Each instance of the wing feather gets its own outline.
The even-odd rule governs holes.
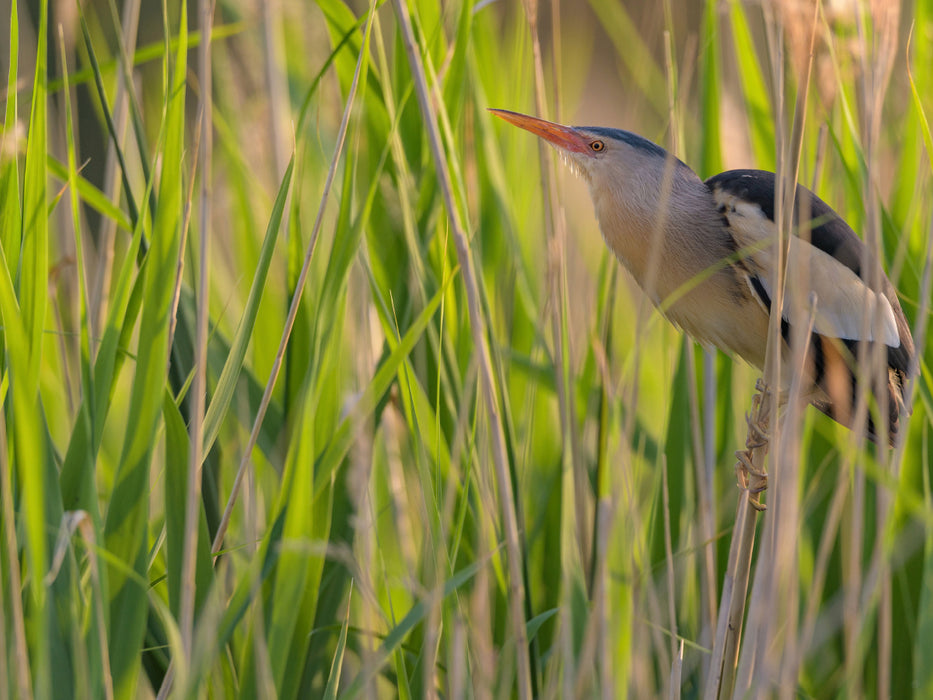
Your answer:
[[[880,290],[875,291],[863,281],[861,271],[868,250],[851,228],[826,204],[806,188],[798,185],[795,202],[795,221],[806,211],[810,222],[809,241],[793,235],[786,248],[788,277],[782,311],[781,334],[788,340],[791,326],[804,327],[810,320],[811,294],[816,300],[816,314],[811,342],[813,381],[823,393],[812,396],[811,403],[835,420],[851,427],[857,383],[852,363],[862,342],[880,342],[886,346],[888,367],[884,377],[872,378],[871,385],[880,406],[887,408],[887,435],[893,445],[900,430],[900,415],[906,412],[903,393],[906,380],[914,370],[914,346],[907,320],[898,302],[896,291],[888,278],[881,274]],[[774,218],[774,173],[742,170],[723,173],[705,181],[742,258],[732,268],[745,281],[766,312],[771,309],[773,259],[771,242],[777,234]],[[867,433],[874,440],[881,438],[873,417],[869,415]]]
[[[788,275],[782,307],[782,317],[792,325],[802,327],[809,321],[809,295],[815,294],[816,308],[814,330],[822,336],[847,340],[879,341],[890,347],[899,347],[900,341],[893,309],[885,296],[872,290],[854,272],[808,242],[793,237],[788,241],[787,260]],[[759,278],[769,297],[773,298],[770,275],[764,275]],[[771,253],[770,247],[758,255],[767,266]],[[798,279],[798,273],[805,271],[805,279]]]
[[[846,340],[879,341],[892,348],[901,346],[901,337],[895,312],[887,295],[871,289],[858,274],[857,251],[851,241],[840,235],[837,226],[835,239],[828,232],[829,223],[824,212],[822,222],[813,228],[821,230],[821,235],[808,241],[795,236],[790,238],[786,251],[788,272],[782,309],[782,318],[792,325],[801,326],[808,322],[811,294],[816,296],[815,331],[821,335]],[[727,221],[740,249],[748,249],[746,267],[757,278],[770,300],[774,295],[771,286],[771,271],[775,265],[772,246],[760,244],[775,239],[777,232],[774,222],[768,215],[768,210],[758,202],[747,200],[748,190],[713,188],[714,199]],[[846,253],[841,260],[833,254]],[[833,214],[835,222],[842,222]]]

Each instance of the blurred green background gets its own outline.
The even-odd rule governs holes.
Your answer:
[[[785,504],[760,516],[749,612],[739,660],[737,695],[777,697],[929,697],[933,692],[933,530],[930,353],[924,340],[930,310],[933,3],[913,2],[566,1],[224,2],[7,2],[1,7],[0,66],[7,77],[0,163],[0,313],[2,320],[0,455],[0,697],[32,697],[698,697],[704,694],[737,501],[734,451],[743,447],[757,370],[686,340],[644,298],[602,243],[586,188],[530,135],[491,117],[489,106],[519,111],[570,124],[612,126],[640,133],[675,153],[705,178],[728,168],[786,169],[800,137],[799,179],[832,205],[877,252],[914,330],[920,363],[907,439],[897,451],[876,450],[812,409],[805,411],[800,441],[784,446],[769,492]]]

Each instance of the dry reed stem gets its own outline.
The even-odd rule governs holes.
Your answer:
[[[88,305],[88,316],[91,330],[90,339],[91,343],[90,357],[97,358],[98,339],[104,335],[103,324],[107,317],[115,239],[117,228],[116,220],[105,217],[100,226],[96,260],[97,265],[95,281],[91,295],[92,303]],[[130,115],[126,81],[118,80],[115,85],[112,109],[113,119],[117,140],[109,141],[106,150],[103,181],[103,190],[111,201],[119,201],[123,182],[118,171],[117,148],[122,148]],[[123,6],[122,21],[114,27],[120,35],[123,45],[135,48],[140,10],[140,0],[128,0]]]
[[[877,178],[878,146],[881,136],[882,109],[895,57],[899,8],[895,3],[871,3],[868,16],[860,12],[856,16],[862,64],[862,115],[864,124],[866,173],[864,198],[867,216],[866,242],[870,253],[874,253],[874,261],[868,268],[871,289],[880,289],[883,276],[881,268],[881,208]],[[893,607],[890,565],[885,554],[885,539],[888,534],[892,496],[888,489],[878,488],[876,505],[877,528],[871,566],[878,569],[877,592],[879,596],[877,624],[877,697],[888,697],[891,685],[892,627]],[[871,378],[879,371],[886,374],[887,362],[883,348],[877,343],[870,354],[866,398],[873,384]],[[880,323],[880,318],[869,319],[867,309],[862,318],[863,328],[874,323],[872,331],[876,333]],[[889,410],[887,392],[882,392],[879,410],[883,417]],[[882,446],[887,442],[887,421],[880,420]],[[899,462],[888,462],[896,480],[899,476]],[[879,461],[887,461],[886,446],[878,449]],[[866,27],[866,20],[870,21],[870,27]]]
[[[200,133],[198,156],[200,176],[199,239],[199,264],[196,303],[195,373],[192,385],[189,452],[185,510],[184,538],[181,579],[182,583],[179,625],[185,657],[190,659],[192,651],[199,507],[201,490],[201,470],[203,458],[203,432],[207,385],[207,359],[211,223],[212,184],[211,171],[213,126],[212,101],[211,31],[214,7],[213,0],[199,0],[199,21],[202,37],[199,47],[199,77],[201,98]]]
[[[707,700],[732,697],[733,692],[755,534],[760,501],[758,488],[767,477],[763,466],[769,442],[760,439],[768,430],[759,430],[757,426],[779,426],[774,417],[774,397],[766,394],[765,387],[780,386],[780,351],[774,352],[780,341],[780,314],[774,311],[783,307],[783,276],[784,254],[782,242],[784,231],[784,177],[775,177],[775,222],[778,235],[774,243],[774,261],[772,288],[775,292],[769,322],[763,381],[759,386],[760,393],[753,398],[752,409],[747,418],[749,428],[744,452],[737,452],[741,468],[746,470],[748,492],[740,494],[727,568],[724,580],[712,657],[705,692]],[[776,90],[775,121],[778,173],[784,160],[783,54],[780,42],[781,32],[775,21],[766,22],[775,83],[780,88]],[[773,430],[769,437],[774,438],[777,431]]]
[[[363,59],[368,48],[377,0],[371,0],[364,37],[338,132],[335,148],[324,184],[320,204],[305,253],[303,264],[298,278],[286,321],[270,374],[253,425],[251,432],[235,477],[234,483],[211,547],[215,561],[219,554],[229,523],[250,459],[252,451],[258,439],[262,423],[270,402],[273,390],[284,358],[285,352],[295,321],[321,227],[326,206],[347,133],[350,115],[355,101]]]
[[[756,510],[760,505],[754,492],[766,486],[767,473],[763,470],[764,458],[771,440],[786,447],[779,434],[780,428],[777,412],[777,394],[769,395],[768,387],[781,388],[781,336],[779,324],[780,316],[774,309],[784,309],[783,294],[785,280],[784,243],[792,233],[795,191],[799,175],[799,167],[817,24],[817,4],[812,18],[809,55],[805,74],[800,76],[803,87],[801,97],[797,102],[790,135],[786,135],[784,92],[785,88],[783,24],[770,7],[765,7],[766,22],[775,90],[775,116],[778,176],[775,180],[775,225],[778,235],[774,243],[776,267],[772,270],[774,295],[765,363],[764,385],[753,401],[745,452],[736,453],[748,478],[749,497],[740,501],[730,554],[730,561],[723,592],[722,607],[728,607],[728,614],[721,607],[712,663],[712,672],[707,683],[706,697],[731,697],[736,689],[736,673],[755,532]],[[751,687],[753,675],[768,661],[765,648],[775,632],[769,620],[762,620],[760,615],[749,623],[755,625],[743,659],[738,693]],[[760,576],[765,580],[755,583],[769,588],[775,585],[773,561],[766,561]],[[795,343],[796,357],[804,354],[806,345]],[[777,551],[778,543],[774,540],[769,550],[773,554]],[[784,538],[785,545],[793,546]]]
[[[804,392],[802,383],[806,374],[806,357],[816,311],[816,299],[811,295],[809,309],[804,308],[802,295],[794,295],[798,306],[792,316],[799,318],[809,312],[809,322],[806,327],[796,328],[788,341],[789,355],[782,367],[789,368],[789,376],[780,383],[782,387],[789,384],[788,410],[775,441],[776,450],[770,469],[779,481],[770,499],[772,509],[762,536],[762,549],[756,565],[754,589],[750,599],[746,638],[742,643],[741,663],[738,668],[735,694],[741,696],[756,686],[760,689],[778,684],[795,666],[798,625],[799,590],[792,582],[797,558],[796,548],[799,517],[798,479],[800,472],[799,448]],[[783,192],[778,194],[774,209],[781,214],[778,223],[781,245],[790,238],[796,225],[798,237],[808,239],[809,210],[802,204],[795,219],[795,195],[799,174],[818,21],[818,5],[814,5],[810,26],[809,59],[805,65],[796,64],[797,93],[789,138],[780,132],[781,155],[777,165]],[[802,265],[782,272],[785,285],[800,288],[808,285],[809,269]],[[775,76],[776,90],[785,90],[782,73]],[[775,35],[775,42],[787,42],[787,33],[781,32]],[[783,309],[785,304],[781,301],[776,307]]]
[[[699,538],[698,549],[702,549],[703,571],[701,604],[704,608],[704,625],[708,623],[710,636],[715,632],[717,611],[716,592],[715,533],[715,511],[713,507],[712,485],[714,481],[712,474],[714,443],[715,410],[713,406],[704,405],[703,414],[706,418],[705,424],[701,419],[700,403],[695,362],[696,343],[688,342],[686,368],[690,416],[691,438],[694,444],[694,464],[696,472],[696,486],[699,498]],[[677,98],[679,78],[674,60],[673,33],[674,22],[671,0],[666,0],[663,4],[666,28],[664,32],[665,64],[668,88],[668,112],[670,123],[670,152],[682,160],[686,157],[680,145],[684,144],[682,110],[678,106]],[[714,375],[707,365],[714,356],[714,352],[704,348],[704,404],[708,401],[715,388],[715,382],[709,379]]]
[[[729,562],[725,576],[711,664],[704,697],[708,700],[731,697],[734,684],[739,642],[741,635],[757,518],[761,508],[760,494],[767,482],[764,462],[768,448],[767,431],[761,428],[771,422],[773,401],[764,383],[758,383],[759,392],[753,398],[751,411],[747,417],[749,429],[746,441],[746,450],[740,452],[738,468],[748,469],[748,480],[740,496],[730,549]]]
[[[405,48],[434,163],[439,186],[443,196],[465,288],[472,336],[479,368],[479,384],[489,421],[492,442],[491,449],[503,515],[506,556],[509,573],[509,605],[514,639],[516,666],[516,681],[519,698],[526,700],[532,696],[531,687],[530,661],[524,615],[525,592],[522,574],[522,555],[518,524],[505,444],[505,437],[499,406],[499,400],[475,269],[467,238],[454,197],[449,167],[424,70],[412,28],[408,10],[403,0],[393,0],[402,40]]]
[[[588,474],[580,456],[579,437],[575,429],[576,421],[571,378],[566,371],[570,365],[569,335],[565,332],[568,321],[568,290],[565,259],[566,224],[558,192],[555,174],[556,162],[553,152],[542,139],[536,139],[541,167],[541,187],[546,202],[547,276],[549,295],[550,317],[555,357],[554,361],[562,442],[562,469],[570,469],[572,474],[574,510],[566,512],[573,520],[579,556],[583,563],[591,560],[594,546],[586,527]],[[542,118],[547,112],[544,65],[538,29],[538,0],[524,0],[523,6],[530,35],[533,61],[535,108]],[[552,55],[555,75],[559,64],[559,12],[552,4],[552,26],[555,42]],[[555,109],[554,119],[560,122],[560,82],[556,74],[553,89]],[[537,692],[535,661],[536,656],[530,656],[532,691]],[[572,624],[561,624],[561,635],[570,635]],[[572,648],[569,637],[564,640],[564,648]],[[532,614],[526,598],[527,615]],[[521,515],[520,505],[516,504],[519,517]],[[592,580],[586,588],[593,590]]]
[[[666,573],[668,581],[667,589],[670,642],[673,665],[677,666],[678,652],[678,633],[676,607],[675,578],[675,572],[671,530],[671,516],[667,458],[662,456],[661,462],[662,468],[662,499],[664,515],[664,536]],[[676,690],[672,686],[669,693],[673,696]]]
[[[29,651],[23,606],[23,599],[19,592],[23,590],[18,546],[16,536],[15,511],[11,473],[11,465],[8,461],[9,447],[6,431],[6,421],[0,419],[0,506],[0,518],[2,518],[9,579],[9,587],[13,593],[9,597],[9,614],[11,618],[11,645],[17,659],[29,659]],[[20,698],[32,697],[32,682],[27,663],[15,663],[16,690]],[[8,688],[14,687],[7,679]]]
[[[545,226],[548,245],[547,274],[550,299],[552,330],[554,345],[558,400],[561,419],[562,436],[565,441],[564,454],[568,456],[573,464],[575,480],[575,505],[579,515],[585,513],[584,504],[581,500],[582,491],[580,487],[586,483],[586,473],[582,472],[582,480],[578,477],[575,465],[577,461],[576,435],[573,430],[573,402],[567,399],[568,382],[563,367],[569,350],[564,345],[564,326],[566,310],[566,292],[564,243],[566,236],[566,227],[562,209],[560,205],[554,173],[556,164],[552,151],[543,139],[536,139],[541,169],[541,187],[546,201],[545,214]],[[530,35],[533,58],[535,107],[540,116],[547,115],[544,69],[537,22],[537,1],[525,0],[523,4]],[[582,516],[577,518],[577,535],[583,559],[587,561],[586,550],[587,534],[583,525]],[[555,95],[555,103],[558,107],[553,118],[560,122],[559,95]]]
[[[769,517],[762,535],[762,548],[756,565],[755,582],[749,605],[748,626],[738,669],[734,695],[742,697],[755,686],[768,689],[776,682],[779,689],[794,687],[793,681],[782,683],[782,677],[792,674],[795,680],[798,619],[799,593],[795,582],[797,554],[795,550],[799,529],[799,504],[797,495],[800,467],[798,459],[802,411],[806,405],[802,395],[806,377],[807,348],[816,316],[816,297],[811,295],[808,324],[792,337],[793,362],[787,412],[782,417],[781,441],[777,446],[771,468],[776,483],[770,499]],[[802,270],[787,271],[789,276]],[[804,270],[803,279],[809,279]]]

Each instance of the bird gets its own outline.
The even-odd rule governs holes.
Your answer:
[[[762,370],[765,364],[775,256],[772,244],[778,234],[775,218],[776,174],[760,170],[729,170],[704,181],[686,164],[650,140],[629,131],[601,126],[571,127],[504,109],[489,109],[496,116],[539,137],[557,149],[564,162],[586,182],[605,243],[665,317],[701,344],[720,348]],[[871,389],[880,414],[887,413],[884,431],[869,414],[866,432],[870,440],[896,445],[903,432],[906,384],[913,371],[914,343],[892,282],[882,273],[876,290],[867,283],[868,248],[841,216],[807,187],[796,185],[794,222],[806,217],[785,245],[787,272],[801,271],[799,285],[787,281],[781,313],[782,357],[788,358],[792,330],[809,331],[804,395],[810,404],[849,429],[856,420],[858,358],[873,358],[872,347],[885,359],[883,371],[871,373]]]

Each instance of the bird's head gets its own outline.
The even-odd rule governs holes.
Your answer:
[[[633,172],[639,172],[641,177],[663,171],[666,163],[683,164],[658,145],[636,134],[618,129],[598,126],[580,127],[566,126],[512,111],[490,108],[490,112],[510,123],[537,135],[555,147],[563,158],[573,170],[592,184],[599,175],[611,173],[617,177]]]
[[[625,144],[613,134],[616,130],[599,127],[570,127],[511,111],[498,109],[489,109],[492,113],[512,124],[528,131],[540,137],[555,147],[565,162],[579,175],[592,184],[594,175],[610,166],[614,161],[620,161],[624,156]]]
[[[613,217],[624,217],[627,221],[618,225],[629,226],[632,219],[647,231],[657,224],[657,215],[668,218],[683,214],[686,219],[695,218],[697,212],[716,218],[707,188],[691,169],[658,145],[636,134],[619,129],[595,126],[587,127],[570,127],[507,110],[489,109],[492,113],[510,123],[538,136],[554,146],[567,164],[588,183],[597,214],[607,237],[612,237]]]

